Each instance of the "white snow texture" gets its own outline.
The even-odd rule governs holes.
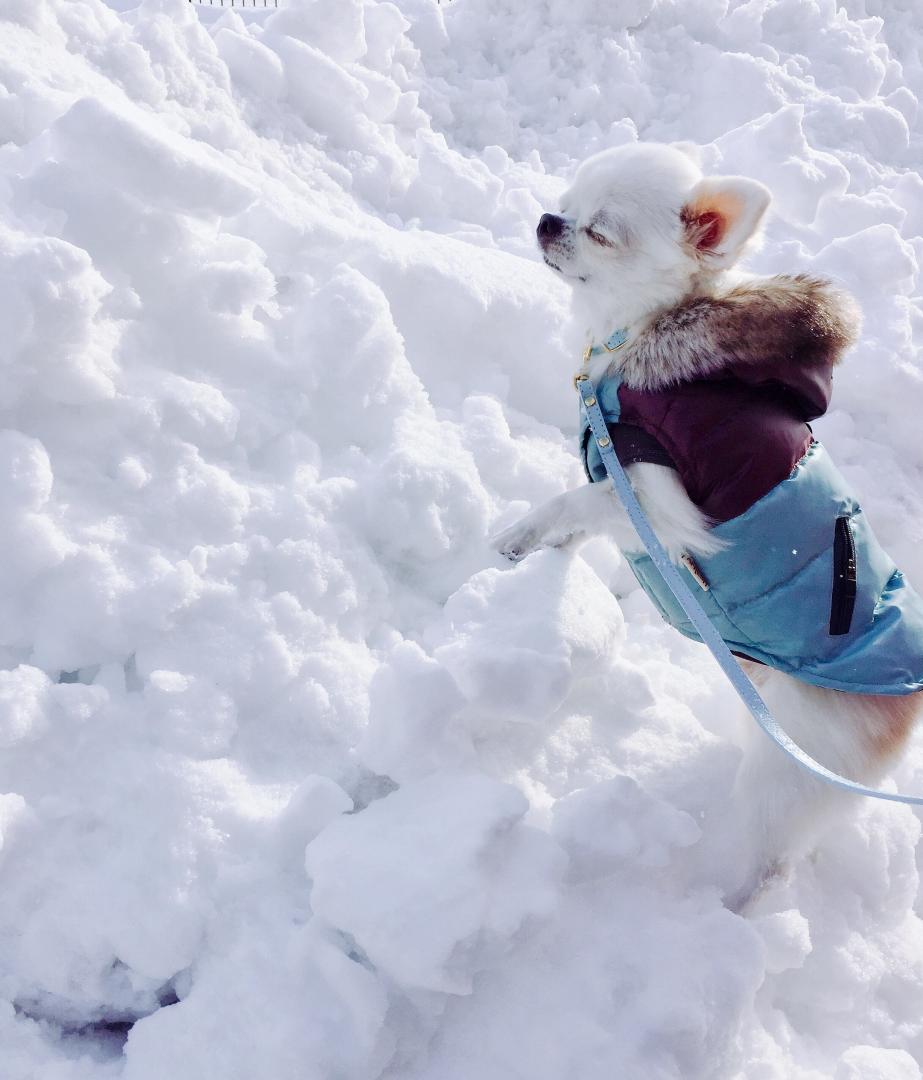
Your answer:
[[[565,290],[537,260],[533,229],[588,153],[639,139],[701,143],[707,170],[751,175],[771,187],[775,207],[756,272],[820,272],[852,288],[865,308],[864,338],[837,376],[833,410],[815,427],[857,489],[881,539],[911,580],[923,587],[923,178],[923,14],[915,0],[279,0],[279,10],[201,6],[181,0],[0,0],[0,1079],[48,1080],[920,1080],[923,1061],[923,913],[918,866],[919,819],[908,807],[861,802],[751,919],[722,907],[720,866],[699,856],[703,823],[721,814],[748,729],[709,655],[662,624],[608,540],[506,566],[485,539],[542,500],[580,483]],[[903,790],[923,792],[923,744],[918,737],[893,779]]]

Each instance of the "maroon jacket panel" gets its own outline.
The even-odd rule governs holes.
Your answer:
[[[717,523],[736,517],[788,476],[809,447],[812,437],[807,422],[826,412],[832,388],[831,365],[804,366],[776,361],[770,370],[760,365],[743,366],[710,377],[652,391],[633,390],[624,384],[619,388],[620,423],[638,426],[658,441],[673,461],[691,499]]]

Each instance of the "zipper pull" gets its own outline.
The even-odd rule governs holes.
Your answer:
[[[684,552],[680,557],[680,561],[703,591],[709,591],[710,586],[706,578],[701,570],[690,555]]]

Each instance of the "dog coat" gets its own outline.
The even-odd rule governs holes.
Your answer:
[[[770,369],[746,366],[655,390],[631,389],[615,373],[600,381],[595,392],[622,465],[643,461],[675,467],[691,499],[717,523],[712,531],[729,545],[717,554],[685,560],[679,568],[730,650],[826,688],[862,693],[900,695],[923,689],[923,601],[883,551],[846,481],[812,433],[807,423],[827,410],[832,384],[831,364]],[[701,640],[646,553],[625,552],[631,569],[665,620],[689,638]],[[580,440],[585,470],[592,483],[608,479],[585,417]]]

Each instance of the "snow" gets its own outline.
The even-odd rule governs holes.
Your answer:
[[[773,214],[755,271],[827,273],[858,293],[866,316],[863,340],[838,375],[833,408],[815,427],[859,492],[878,534],[912,581],[923,586],[921,291],[923,32],[915,0],[535,0],[280,0],[279,10],[201,7],[178,0],[5,0],[0,6],[0,1068],[1,1080],[398,1080],[610,1079],[919,1080],[923,1063],[923,936],[918,817],[908,807],[862,802],[749,920],[728,913],[719,899],[732,856],[708,845],[711,822],[720,819],[746,730],[729,691],[704,651],[663,626],[608,540],[506,566],[485,539],[539,502],[580,483],[566,293],[535,257],[533,229],[585,155],[639,138],[699,142],[707,169],[754,176],[773,190]],[[923,792],[923,748],[918,738],[893,778],[902,790]]]

